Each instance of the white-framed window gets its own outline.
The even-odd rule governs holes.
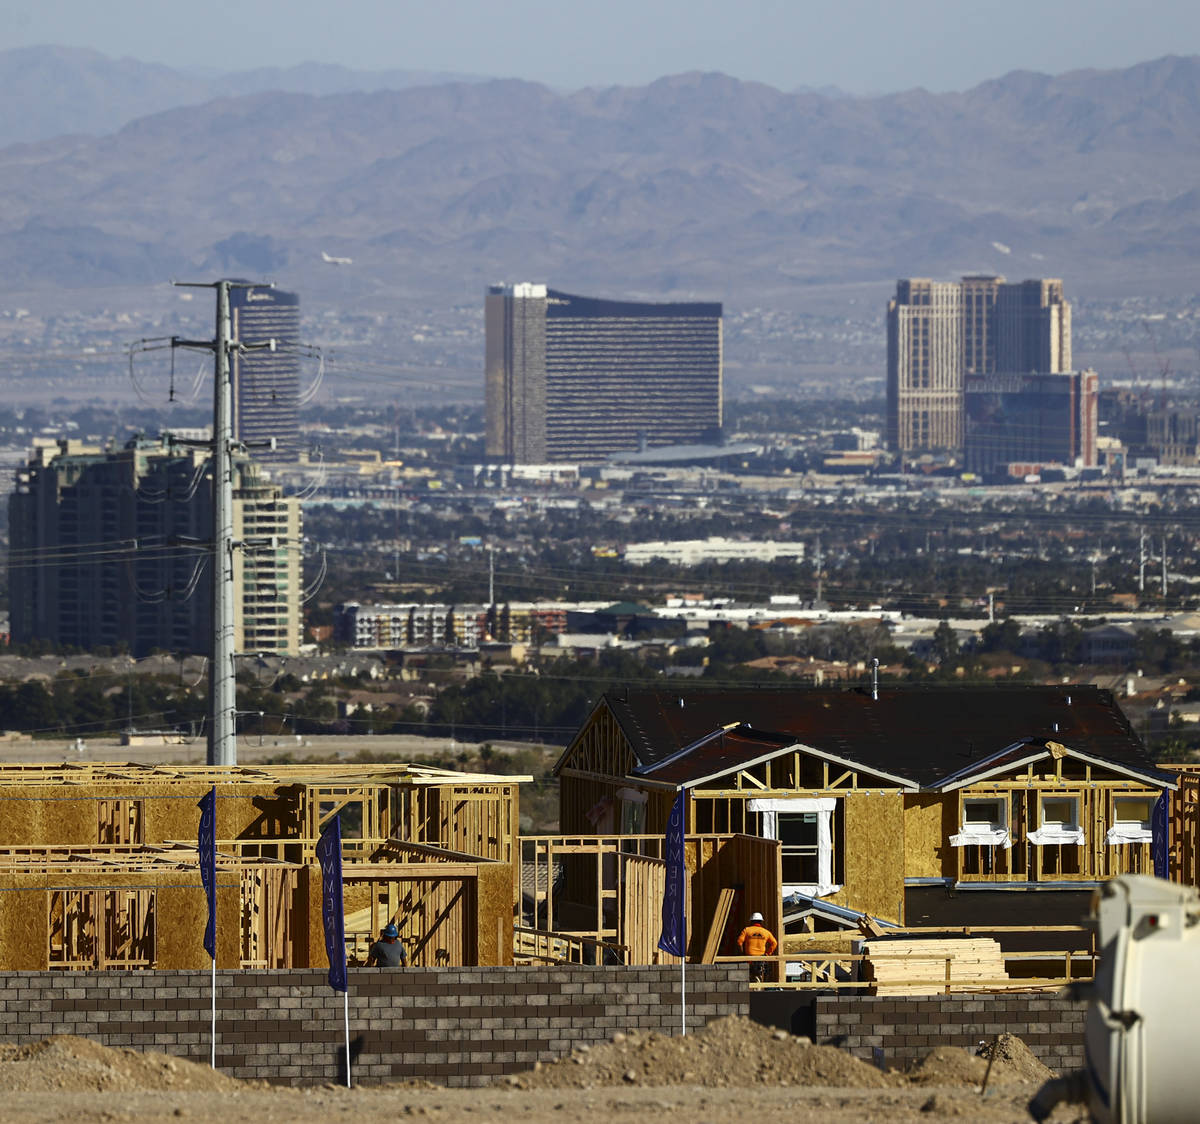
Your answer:
[[[1147,795],[1115,796],[1114,801],[1114,822],[1106,834],[1106,844],[1111,845],[1120,845],[1130,843],[1145,843],[1152,842],[1152,817],[1155,797]]]
[[[1083,845],[1085,841],[1084,832],[1080,822],[1078,796],[1059,793],[1046,793],[1039,797],[1038,828],[1027,835],[1030,842],[1039,845]]]
[[[802,812],[781,812],[777,814],[777,837],[781,844],[782,883],[787,884],[815,884],[820,882],[821,837],[821,818],[826,814],[818,811]]]
[[[761,813],[762,835],[781,842],[782,888],[784,895],[798,893],[813,897],[831,894],[841,888],[834,883],[834,857],[833,822],[837,804],[837,798],[810,798],[758,799],[747,801],[747,811]]]
[[[1008,802],[1002,797],[965,797],[963,803],[963,830],[1006,830],[1008,826]]]
[[[958,834],[950,837],[951,846],[1011,846],[1008,800],[1002,795],[992,796],[964,796],[962,802],[961,826]]]

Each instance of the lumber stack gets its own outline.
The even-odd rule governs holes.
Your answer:
[[[948,983],[950,991],[981,990],[1003,987],[1008,977],[999,943],[994,938],[905,939],[873,940],[863,945],[862,979],[873,984],[871,993],[893,995],[925,995],[945,993]]]

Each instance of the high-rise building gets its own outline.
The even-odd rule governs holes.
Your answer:
[[[715,439],[722,423],[722,306],[718,303],[648,303],[594,299],[555,291],[539,283],[491,287],[486,297],[486,453],[490,459],[516,464],[602,461],[614,453]]]
[[[1097,464],[1098,416],[1098,375],[1092,370],[1051,374],[967,374],[965,378],[965,422],[964,459],[967,470],[984,477],[1001,476],[1015,471],[1020,475],[1051,465],[1088,468]]]
[[[888,307],[887,431],[889,448],[900,451],[961,449],[963,442],[964,377],[969,374],[1061,373],[1071,370],[1070,308],[1059,280],[1031,280],[1010,284],[998,275],[965,276],[961,282],[936,282],[926,279],[902,279]]]
[[[233,350],[230,363],[234,439],[247,443],[254,459],[267,462],[296,460],[300,449],[299,413],[299,296],[262,285],[230,289],[231,338],[252,348],[245,351]],[[254,347],[275,339],[275,348]],[[273,450],[268,447],[271,438],[276,442]]]
[[[179,652],[207,652],[212,648],[211,553],[204,546],[212,537],[211,471],[204,452],[169,442],[136,438],[115,452],[68,441],[38,448],[18,477],[9,505],[10,535],[9,570],[11,635],[15,644],[40,641],[63,646],[124,648],[140,657],[157,648]],[[235,649],[297,654],[301,638],[299,544],[301,531],[300,500],[284,497],[244,455],[234,459],[234,534],[240,545],[234,557]]]

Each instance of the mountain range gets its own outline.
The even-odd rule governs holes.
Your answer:
[[[147,284],[189,271],[269,275],[298,287],[329,287],[332,272],[320,252],[354,259],[337,277],[347,293],[417,291],[471,304],[489,280],[547,279],[560,288],[666,296],[698,295],[748,304],[801,301],[817,287],[979,271],[1065,278],[1072,292],[1192,292],[1200,232],[1200,57],[1169,57],[1116,71],[1079,71],[1053,76],[1018,71],[959,93],[906,92],[877,97],[781,90],[712,73],[679,74],[644,86],[555,91],[535,83],[398,72],[370,77],[323,66],[207,78],[86,52],[49,49],[54,66],[26,51],[0,54],[0,74],[9,89],[0,135],[20,139],[0,150],[0,244],[9,292],[27,287]],[[69,102],[78,111],[66,133],[49,136]]]

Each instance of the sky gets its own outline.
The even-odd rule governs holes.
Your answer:
[[[1200,54],[1200,3],[1190,0],[761,0],[387,0],[13,0],[0,0],[0,49],[49,44],[92,48],[105,54],[184,68],[239,70],[317,61],[366,70],[410,69],[529,79],[560,88],[640,84],[684,71],[712,70],[786,89],[833,85],[854,93],[881,93],[920,86],[936,91],[965,89],[1018,68],[1055,73],[1081,68],[1117,68],[1169,54]]]

